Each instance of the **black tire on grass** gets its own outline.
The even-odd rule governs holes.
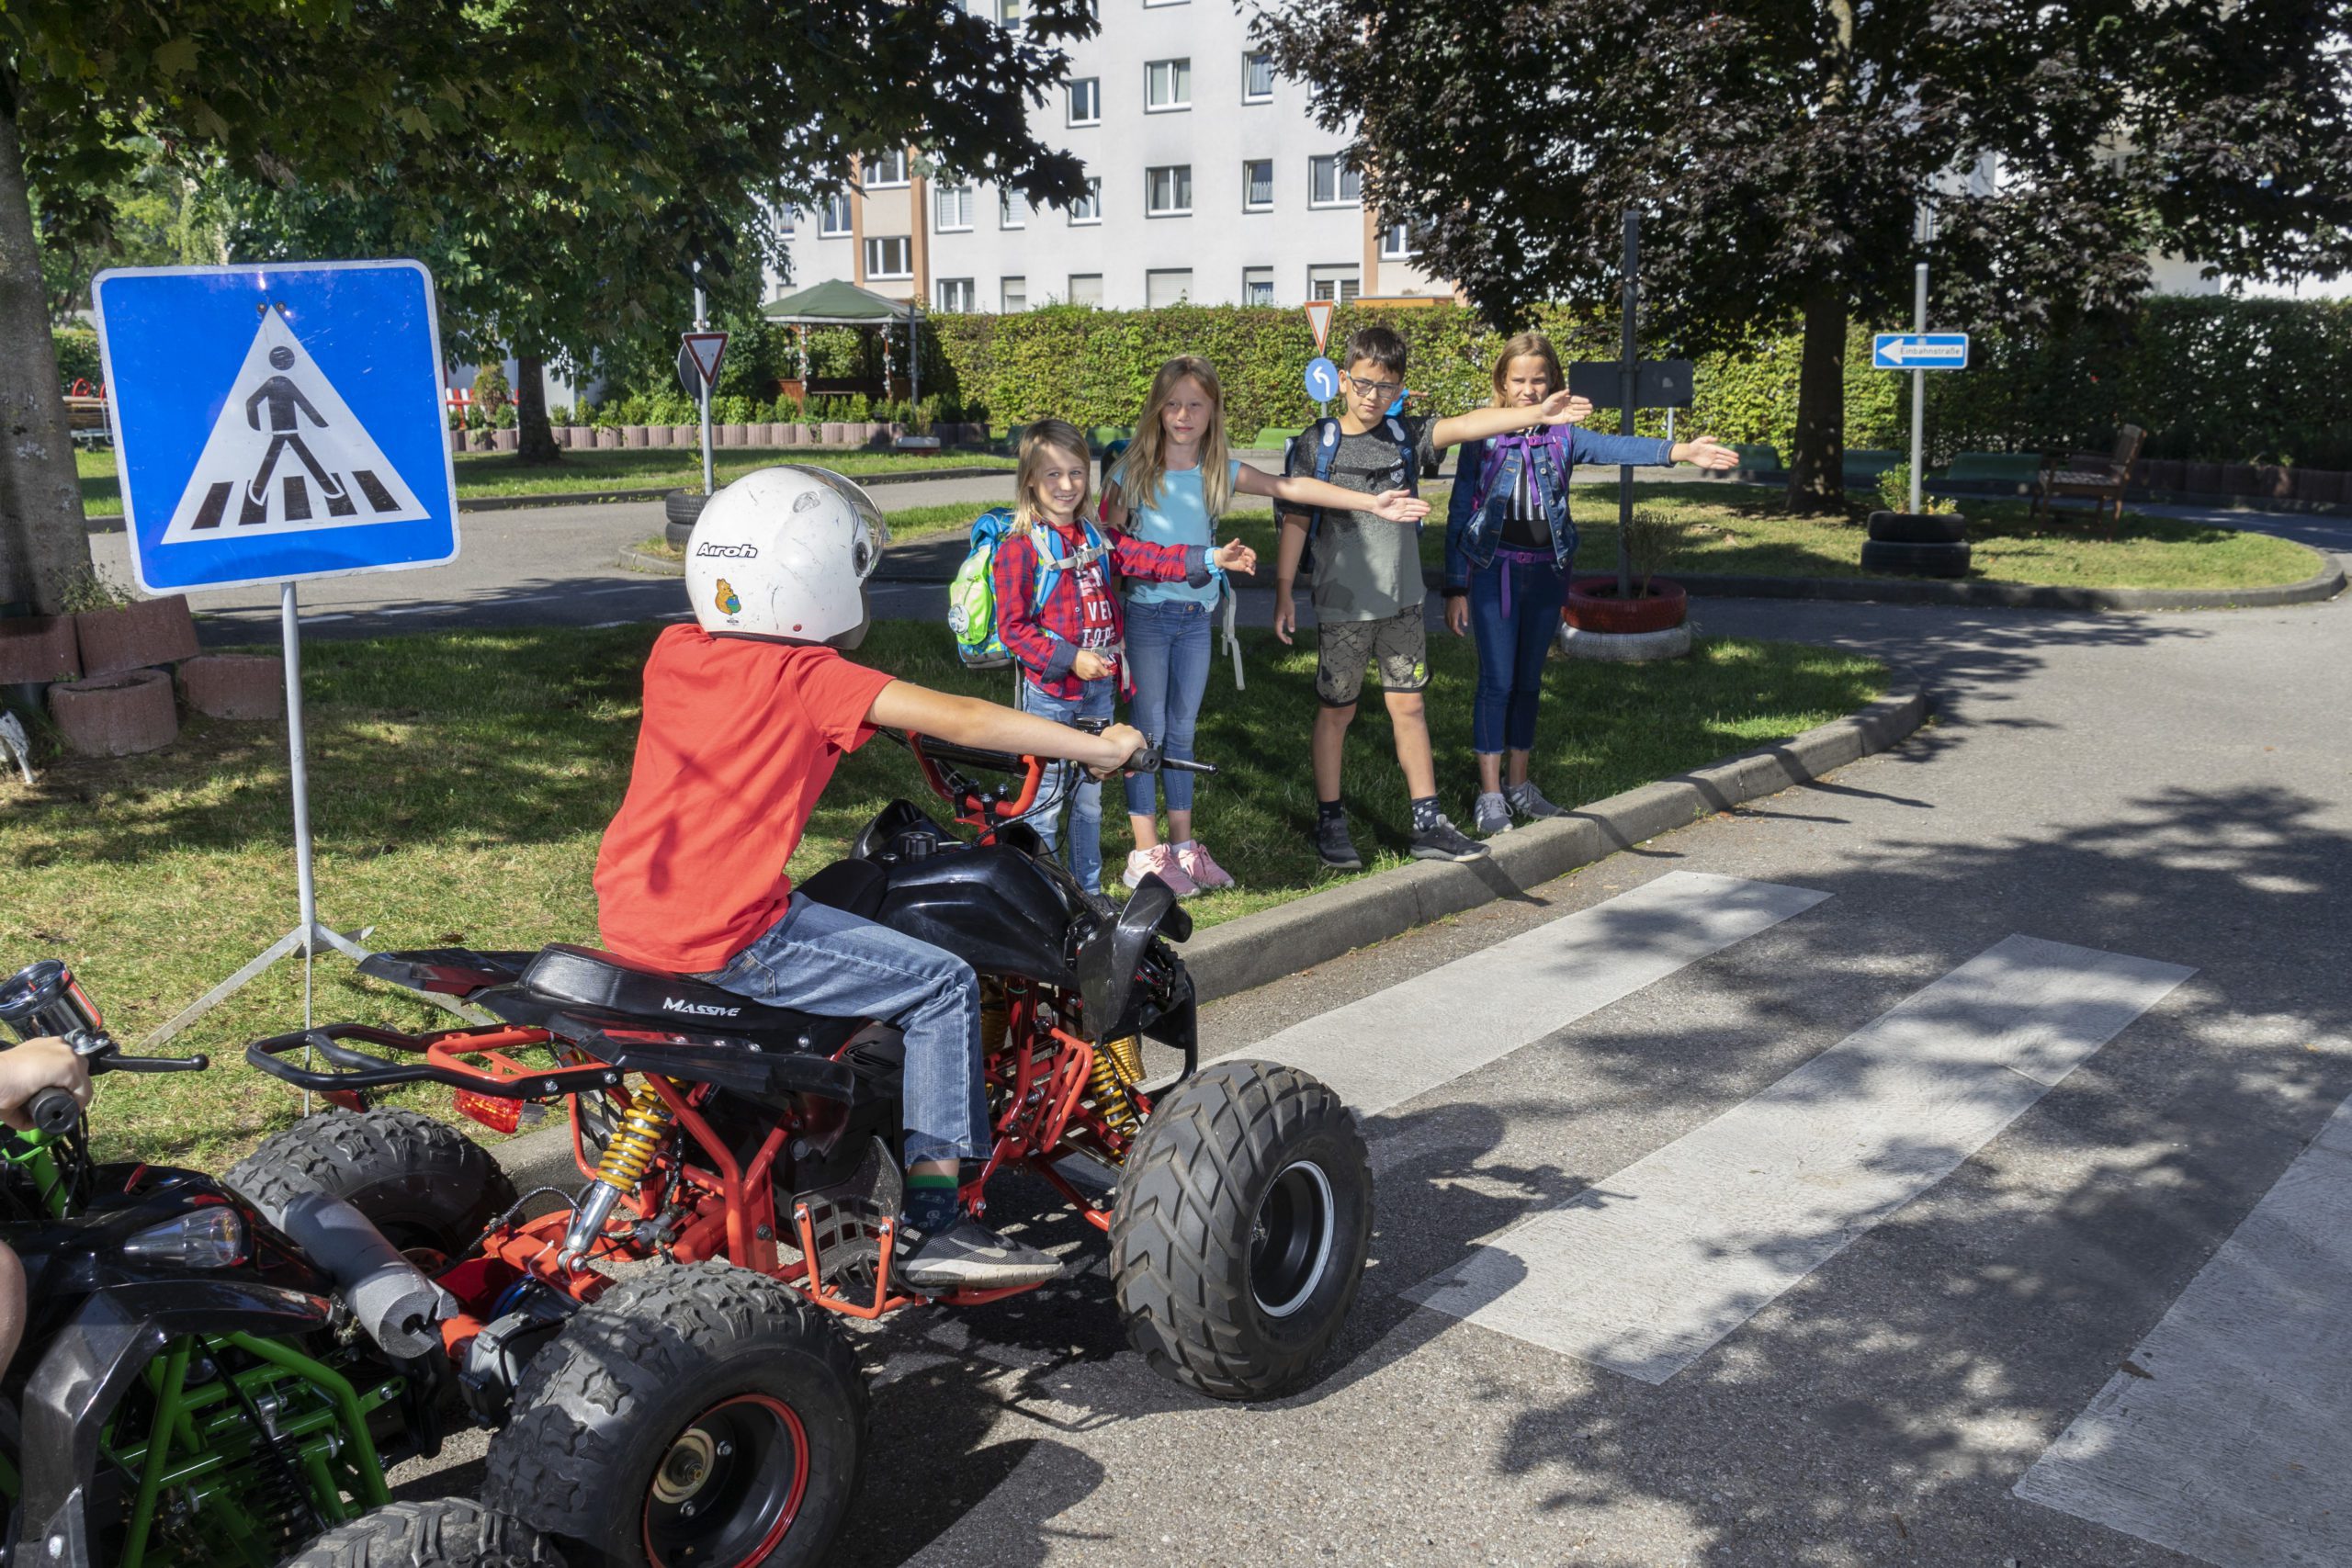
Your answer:
[[[1373,1189],[1364,1144],[1351,1115],[1331,1089],[1306,1072],[1261,1062],[1228,1061],[1207,1067],[1161,1099],[1126,1159],[1110,1233],[1112,1270],[1118,1303],[1132,1342],[1157,1371],[1209,1396],[1224,1399],[1269,1399],[1301,1385],[1339,1332],[1359,1288],[1371,1233]]]
[[[672,547],[683,549],[686,546],[694,527],[708,498],[697,491],[679,490],[669,492],[664,499],[665,525],[664,538]]]
[[[1879,542],[1899,544],[1951,544],[1966,542],[1967,518],[1954,513],[1918,514],[1880,511],[1871,513],[1869,520],[1869,539]]]
[[[712,1261],[657,1269],[623,1281],[573,1316],[530,1364],[514,1398],[513,1417],[490,1443],[481,1497],[556,1538],[575,1564],[654,1564],[656,1568],[790,1568],[823,1562],[855,1495],[866,1443],[867,1395],[853,1348],[827,1314],[778,1280]]]
[[[1893,575],[1959,578],[1968,573],[1972,547],[1966,544],[1900,544],[1871,540],[1862,544],[1860,565],[1865,575]]]
[[[301,1192],[320,1192],[349,1202],[429,1273],[465,1252],[491,1223],[517,1201],[514,1182],[488,1152],[446,1123],[410,1110],[380,1107],[361,1113],[337,1109],[306,1118],[270,1138],[227,1174],[226,1184],[260,1206],[274,1209]]]
[[[462,1497],[420,1502],[393,1502],[324,1532],[280,1568],[564,1568],[562,1558],[540,1534],[515,1519]]]

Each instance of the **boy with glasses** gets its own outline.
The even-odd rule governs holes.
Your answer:
[[[1297,625],[1293,586],[1314,528],[1313,598],[1318,629],[1317,711],[1310,747],[1318,809],[1314,837],[1319,860],[1331,870],[1360,871],[1363,864],[1350,838],[1340,794],[1344,745],[1368,664],[1377,664],[1398,763],[1411,800],[1411,854],[1418,859],[1465,862],[1487,856],[1487,847],[1464,836],[1440,811],[1423,694],[1429,680],[1419,524],[1390,522],[1367,510],[1306,512],[1286,508],[1282,514],[1276,577],[1275,632],[1286,645]],[[1445,419],[1405,418],[1389,412],[1403,393],[1408,350],[1401,336],[1387,327],[1367,325],[1351,333],[1343,348],[1342,413],[1311,427],[1294,442],[1286,470],[1373,496],[1397,487],[1414,489],[1422,471],[1435,472],[1444,447],[1542,424],[1557,426],[1584,418],[1591,404],[1563,390],[1532,407],[1488,408]]]

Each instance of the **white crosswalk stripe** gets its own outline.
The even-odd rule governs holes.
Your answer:
[[[1744,1103],[1599,1183],[1570,1203],[1517,1225],[1407,1296],[1437,1309],[1653,1383],[1666,1381],[1890,1213],[1936,1184],[2193,970],[2022,936],[2008,937]]]
[[[2289,1568],[2352,1562],[2352,1100],[2346,1100],[2087,1407],[2016,1486],[2016,1495],[2225,1568]]]

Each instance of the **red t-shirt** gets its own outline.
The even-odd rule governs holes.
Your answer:
[[[876,733],[865,720],[876,696],[894,677],[851,662],[831,649],[712,637],[691,625],[669,627],[658,637],[644,671],[643,716],[629,787],[603,840],[594,875],[603,943],[622,957],[679,972],[704,972],[722,966],[775,921],[785,910],[792,886],[784,870],[838,761]]]

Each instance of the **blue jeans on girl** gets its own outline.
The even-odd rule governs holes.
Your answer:
[[[1565,598],[1565,578],[1547,552],[1505,549],[1487,566],[1472,572],[1468,585],[1470,620],[1479,664],[1473,715],[1473,750],[1483,756],[1532,750],[1544,662],[1559,628]]]
[[[1080,769],[1075,770],[1076,786],[1066,786],[1073,768],[1050,764],[1031,811],[1023,819],[1039,833],[1049,852],[1056,848],[1060,810],[1066,795],[1069,805],[1069,825],[1064,863],[1087,891],[1101,891],[1101,784]],[[1111,719],[1114,715],[1116,676],[1085,682],[1079,698],[1060,699],[1045,693],[1024,676],[1020,681],[1017,705],[1024,712],[1065,723],[1077,718]]]
[[[1134,687],[1128,721],[1168,758],[1192,760],[1198,711],[1204,694],[1212,659],[1212,606],[1192,601],[1155,602],[1130,598],[1125,606],[1125,632],[1127,664]],[[1132,816],[1156,815],[1155,779],[1164,790],[1168,810],[1188,812],[1193,808],[1193,775],[1185,772],[1130,774],[1124,782],[1128,810]]]

